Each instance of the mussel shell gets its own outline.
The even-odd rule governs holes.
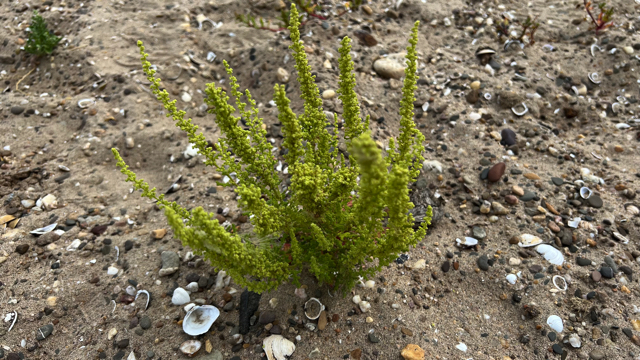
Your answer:
[[[477,56],[492,55],[496,54],[496,50],[493,49],[489,47],[482,47],[478,49],[477,48],[475,55]]]

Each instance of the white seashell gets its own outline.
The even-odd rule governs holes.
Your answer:
[[[135,353],[132,351],[129,355],[126,360],[136,360]]]
[[[196,304],[194,303],[190,303],[186,305],[183,308],[185,312],[188,312],[196,306]]]
[[[519,117],[521,117],[525,115],[528,111],[529,110],[525,103],[521,103],[521,107],[524,109],[520,111],[518,109],[517,111],[517,106],[511,109],[514,114]]]
[[[125,291],[128,295],[133,296],[136,294],[136,288],[130,285],[125,289]]]
[[[630,205],[626,207],[626,211],[633,216],[637,215],[640,213],[640,209],[637,207],[633,205]]]
[[[190,296],[188,292],[184,289],[180,287],[179,287],[175,289],[173,293],[172,300],[173,305],[180,306],[186,304],[191,301],[190,300]]]
[[[543,244],[536,247],[536,251],[542,255],[543,255],[546,260],[555,265],[563,265],[564,261],[564,257],[560,251],[550,245]]]
[[[146,294],[147,298],[147,301],[145,307],[145,311],[148,308],[150,300],[150,295],[148,291],[144,290],[139,290],[136,295],[136,296],[134,300],[138,301],[137,300],[138,296],[142,293],[142,294]]]
[[[214,290],[217,290],[215,291],[222,289],[225,285],[225,278],[227,274],[224,270],[222,270],[218,272],[216,279],[216,281]]]
[[[521,247],[530,247],[538,245],[542,243],[543,241],[539,237],[529,234],[523,234],[520,236],[521,240],[518,244]]]
[[[371,307],[371,304],[367,301],[362,301],[358,304],[360,309],[363,313],[368,311]]]
[[[318,319],[321,313],[321,312],[325,310],[325,306],[316,298],[312,297],[305,304],[305,315],[308,319],[313,320],[314,320]]]
[[[624,244],[628,244],[630,240],[621,234],[617,232],[613,232],[613,238],[618,241]]]
[[[569,226],[573,228],[578,228],[580,224],[581,220],[581,218],[579,217],[577,217],[572,220],[568,221],[568,226]]]
[[[358,304],[362,301],[360,296],[358,295],[354,295],[356,296],[353,296],[352,300],[354,304]]]
[[[220,311],[215,306],[207,305],[203,305],[201,306],[194,306],[188,311],[183,320],[183,331],[189,335],[196,336],[207,333],[220,314]]]
[[[365,282],[365,287],[371,289],[375,287],[375,281],[371,280],[369,280]]]
[[[196,340],[187,340],[180,345],[180,351],[184,354],[190,357],[194,356],[200,349],[202,347],[202,343],[200,341]]]
[[[293,342],[290,341],[280,335],[271,335],[263,340],[263,348],[265,352],[266,356],[268,360],[287,360],[287,357],[292,355],[296,348]]]
[[[631,127],[629,124],[623,123],[619,123],[615,125],[617,129],[622,130],[627,129]]]
[[[513,285],[515,284],[517,280],[517,276],[514,274],[508,274],[506,277],[506,279],[509,283]]]
[[[589,80],[593,83],[597,85],[601,83],[601,79],[599,74],[596,72],[592,72],[594,73],[589,73],[588,76]]]
[[[569,336],[569,342],[573,348],[580,348],[581,346],[581,342],[580,337],[576,334],[574,333]]]
[[[592,194],[594,192],[587,187],[582,187],[580,190],[580,196],[584,199],[588,199]]]
[[[57,224],[56,222],[45,227],[39,228],[32,231],[30,233],[34,235],[42,235],[54,230],[56,228]]]
[[[456,346],[457,349],[461,351],[466,352],[467,350],[467,346],[466,344],[461,342],[457,345]]]
[[[618,114],[620,112],[622,105],[620,103],[616,102],[616,103],[611,104],[611,110],[613,114]]]
[[[79,100],[77,104],[79,108],[84,109],[95,104],[95,100],[90,98],[86,98],[88,99],[83,99]]]
[[[198,151],[194,146],[194,145],[195,144],[189,143],[186,149],[183,154],[186,159],[189,159],[194,157],[198,155]]]
[[[552,279],[554,285],[558,290],[562,291],[566,291],[567,289],[567,282],[564,277],[557,275],[555,275]],[[556,282],[556,281],[559,277],[560,280],[561,278],[564,283],[564,287],[562,289]]]
[[[555,332],[560,333],[563,331],[563,322],[561,318],[556,315],[552,315],[547,319],[547,323]]]
[[[465,239],[464,241],[458,238],[456,240],[457,245],[460,247],[470,247],[475,246],[478,244],[478,240],[474,238],[470,237],[465,237]]]
[[[107,273],[110,277],[111,276],[117,275],[119,271],[118,268],[111,266],[109,268],[108,266]]]

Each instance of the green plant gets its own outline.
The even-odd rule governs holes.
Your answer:
[[[163,208],[176,237],[215,266],[224,270],[239,284],[257,292],[273,289],[287,280],[298,285],[302,269],[310,271],[319,281],[347,292],[360,277],[370,277],[424,237],[431,218],[431,207],[421,226],[415,231],[408,185],[416,180],[421,165],[424,136],[417,130],[413,121],[413,105],[417,79],[416,50],[419,23],[415,22],[407,50],[407,65],[400,108],[400,132],[397,142],[391,139],[387,156],[382,155],[369,133],[369,118],[362,119],[356,93],[350,39],[345,36],[339,50],[339,97],[342,102],[344,126],[341,133],[347,143],[349,159],[339,152],[338,115],[331,124],[322,110],[322,100],[300,39],[298,10],[292,4],[290,32],[304,112],[297,116],[291,109],[284,85],[274,85],[274,97],[284,136],[282,147],[289,151],[283,157],[289,167],[290,185],[275,169],[278,162],[265,135],[255,102],[247,89],[243,95],[229,65],[224,62],[228,75],[229,93],[235,100],[235,106],[231,105],[227,93],[213,83],[207,84],[205,100],[223,135],[213,148],[209,146],[203,135],[182,110],[178,110],[166,90],[160,90],[160,79],[156,78],[142,42],[138,41],[144,72],[151,83],[150,88],[179,127],[187,133],[189,140],[205,159],[205,163],[224,175],[238,180],[219,185],[234,186],[240,208],[250,214],[255,236],[246,236],[229,232],[216,220],[215,215],[199,207],[189,211],[177,204],[166,200],[128,168],[116,149],[112,150],[121,171],[142,195],[155,201]],[[238,123],[242,117],[249,128],[245,131]],[[329,125],[336,129],[335,135],[329,129]]]
[[[262,30],[268,30],[276,32],[285,30],[289,28],[291,23],[290,24],[291,15],[289,10],[282,9],[278,21],[280,22],[280,26],[276,28],[270,26],[271,24],[271,20],[264,21],[266,20],[261,17],[257,18],[250,14],[236,14],[236,19],[240,22],[250,27]],[[312,0],[292,0],[292,5],[295,5],[301,8],[308,17],[314,17],[322,20],[326,20],[326,18],[316,13],[316,11],[321,9],[321,6]],[[303,26],[306,22],[304,19],[304,14],[299,14],[297,17],[299,26]]]
[[[50,54],[61,39],[61,38],[49,32],[45,20],[39,15],[37,11],[34,11],[31,21],[29,37],[25,46],[25,51],[39,56],[42,55]]]
[[[583,0],[585,8],[594,25],[595,31],[597,35],[599,31],[605,30],[613,25],[613,20],[614,7],[606,8],[606,2],[599,3],[597,8],[601,11],[597,18],[593,16],[593,7],[591,1]]]
[[[521,43],[524,43],[524,39],[527,35],[529,45],[533,45],[535,42],[535,38],[534,38],[536,30],[540,27],[540,23],[536,22],[537,18],[532,19],[529,15],[524,22],[519,25],[522,27],[521,33],[518,39]]]

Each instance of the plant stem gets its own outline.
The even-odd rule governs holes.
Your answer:
[[[592,14],[590,10],[589,1],[587,0],[583,0],[585,7],[586,10],[588,14],[592,20],[596,27],[595,29],[596,35],[597,37],[600,26]]]

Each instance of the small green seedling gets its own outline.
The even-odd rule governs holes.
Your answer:
[[[45,20],[39,15],[37,11],[34,11],[34,15],[32,16],[29,37],[25,46],[25,51],[38,56],[50,54],[57,45],[61,39],[61,38],[49,32]]]
[[[520,24],[522,28],[521,34],[518,39],[520,42],[524,43],[524,37],[527,36],[529,40],[529,45],[533,45],[535,42],[534,36],[536,31],[539,27],[540,23],[536,22],[537,18],[532,19],[529,15],[524,22]]]

